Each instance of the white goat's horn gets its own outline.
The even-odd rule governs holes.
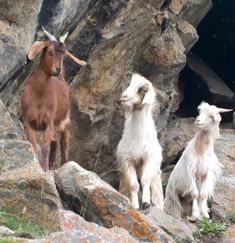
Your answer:
[[[218,108],[218,112],[221,113],[230,112],[234,110],[232,109],[230,109]]]
[[[68,35],[68,33],[67,31],[64,35],[59,38],[60,42],[64,43]]]
[[[47,36],[49,39],[49,40],[53,41],[57,41],[57,39],[51,34],[47,31],[46,31],[44,27],[42,25],[42,28],[44,32]]]

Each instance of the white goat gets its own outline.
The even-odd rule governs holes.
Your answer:
[[[195,121],[195,125],[199,128],[199,130],[188,144],[170,176],[166,190],[166,195],[164,205],[165,212],[176,217],[181,217],[185,214],[187,215],[191,214],[190,220],[195,220],[204,217],[209,218],[207,202],[207,199],[212,196],[216,180],[221,175],[223,166],[219,163],[218,159],[214,151],[214,139],[219,136],[219,124],[221,120],[221,117],[219,113],[224,112],[233,111],[229,109],[218,108],[205,102],[203,102],[198,106],[199,114]]]
[[[123,134],[117,148],[117,160],[120,167],[120,172],[121,176],[120,183],[120,192],[128,197],[131,201],[132,205],[135,209],[139,209],[138,191],[140,187],[138,181],[139,177],[142,188],[142,196],[143,210],[149,207],[151,203],[163,210],[163,197],[161,175],[162,150],[157,137],[157,133],[152,115],[152,108],[155,101],[155,92],[151,82],[138,74],[133,74],[130,84],[120,97],[120,101],[125,110],[125,121]]]

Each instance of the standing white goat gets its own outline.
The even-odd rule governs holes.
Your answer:
[[[142,187],[142,196],[143,210],[149,207],[151,203],[163,210],[163,197],[161,175],[162,150],[157,137],[157,133],[152,115],[152,108],[155,101],[155,92],[151,82],[138,74],[133,74],[130,84],[120,97],[120,101],[125,110],[125,121],[123,134],[117,148],[117,159],[120,169],[121,178],[120,181],[120,192],[129,198],[130,198],[133,208],[139,209],[138,191],[140,187],[138,181],[139,177]]]
[[[170,176],[166,191],[166,195],[164,205],[165,212],[176,217],[181,217],[185,214],[187,215],[191,214],[190,220],[195,220],[204,217],[209,218],[207,202],[207,199],[212,196],[214,188],[217,178],[221,175],[223,166],[219,163],[218,159],[214,151],[214,139],[219,136],[219,124],[221,120],[221,117],[219,113],[231,111],[233,110],[218,108],[205,102],[203,102],[198,106],[199,114],[195,121],[195,125],[199,128],[199,130],[188,144]]]

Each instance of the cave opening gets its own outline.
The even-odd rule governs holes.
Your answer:
[[[235,0],[213,0],[213,6],[209,12],[197,27],[199,37],[198,41],[187,56],[187,64],[180,74],[179,81],[179,88],[183,95],[183,99],[177,112],[180,117],[188,117],[197,115],[197,107],[200,103],[203,100],[209,103],[226,108],[234,108],[235,104],[234,100],[235,84],[235,50],[234,46],[235,40],[235,19],[234,15],[235,9]],[[223,116],[223,121],[232,122],[232,111],[230,114]]]

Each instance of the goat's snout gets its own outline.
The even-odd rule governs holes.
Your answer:
[[[127,94],[122,94],[119,99],[119,101],[120,103],[125,102],[131,99],[129,97]]]
[[[61,71],[61,67],[56,67],[54,71],[53,72],[54,77],[55,76],[59,76],[59,75]]]
[[[202,123],[201,119],[197,117],[194,122],[195,125],[201,125]]]

